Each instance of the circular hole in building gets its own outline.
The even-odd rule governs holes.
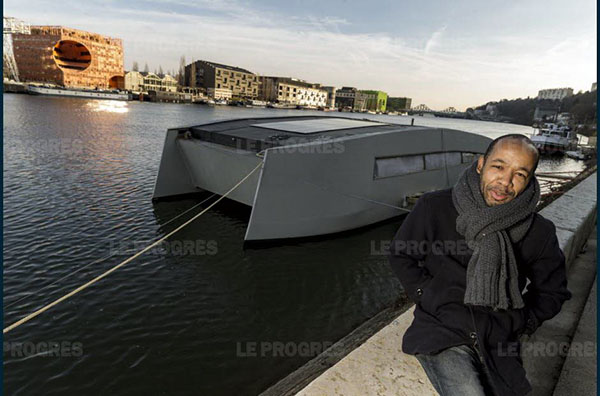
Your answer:
[[[87,69],[91,63],[91,55],[87,47],[81,43],[71,40],[61,40],[53,47],[53,57],[56,63],[60,68],[81,71]]]

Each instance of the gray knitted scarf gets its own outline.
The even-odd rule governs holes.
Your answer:
[[[466,287],[464,304],[486,306],[495,309],[522,308],[524,304],[518,282],[518,271],[512,244],[522,239],[531,225],[535,209],[540,197],[539,183],[534,175],[525,190],[507,203],[495,206],[487,206],[480,189],[480,175],[476,172],[477,160],[463,172],[452,192],[453,202],[459,214],[456,223],[456,230],[464,236],[473,254],[467,266]]]

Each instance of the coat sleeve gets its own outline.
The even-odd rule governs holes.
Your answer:
[[[530,282],[523,297],[525,304],[524,315],[526,320],[524,333],[530,335],[545,321],[550,319],[559,313],[563,303],[567,300],[571,298],[571,294],[567,287],[567,282],[565,260],[564,254],[560,248],[556,234],[556,227],[551,222],[551,229],[545,243],[538,256],[528,267],[527,277]]]
[[[399,279],[406,293],[414,302],[418,302],[422,293],[422,289],[431,278],[429,274],[422,264],[426,256],[427,250],[424,246],[429,242],[428,234],[429,220],[429,210],[423,196],[417,202],[414,208],[407,216],[400,227],[390,245],[389,258],[390,264],[394,273]]]

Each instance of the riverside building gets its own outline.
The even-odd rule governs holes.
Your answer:
[[[173,77],[169,75],[166,75],[162,78],[156,74],[148,72],[129,71],[125,75],[124,89],[133,92],[148,92],[152,91],[161,92],[177,92],[177,80]]]
[[[328,91],[324,89],[318,84],[312,84],[302,80],[292,78],[284,77],[261,76],[261,99],[267,101],[283,103],[309,107],[314,108],[323,108],[327,107],[328,95]]]
[[[553,89],[544,89],[539,91],[538,94],[537,99],[541,99],[560,100],[564,99],[566,97],[573,96],[573,88],[555,88]]]
[[[356,96],[358,91],[355,87],[343,87],[340,89],[336,90],[335,99],[335,104],[338,109],[354,109]]]
[[[255,99],[258,97],[259,81],[258,76],[247,70],[242,68],[200,60],[187,65],[185,69],[184,85],[188,87],[205,88],[209,96],[216,95],[212,98],[219,99],[215,96],[229,96],[229,92],[231,92],[230,98],[249,99]]]
[[[66,87],[87,88],[123,88],[124,82],[123,53],[122,40],[94,33],[61,26],[31,26],[29,33],[12,33],[14,59],[17,67],[20,80],[26,82],[39,82]]]

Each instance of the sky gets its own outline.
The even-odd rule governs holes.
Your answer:
[[[438,111],[451,106],[461,110],[496,100],[535,97],[540,89],[566,87],[587,91],[596,80],[596,2],[592,0],[413,1],[291,0],[282,1],[154,0],[110,1],[53,0],[4,0],[4,15],[18,18],[35,25],[63,25],[123,39],[125,69],[129,71],[136,60],[142,70],[146,62],[152,72],[160,66],[166,71],[178,69],[181,56],[189,63],[193,60],[206,60],[242,67],[258,74],[294,77],[313,83],[386,91],[390,96],[411,97],[413,106],[423,103]]]

